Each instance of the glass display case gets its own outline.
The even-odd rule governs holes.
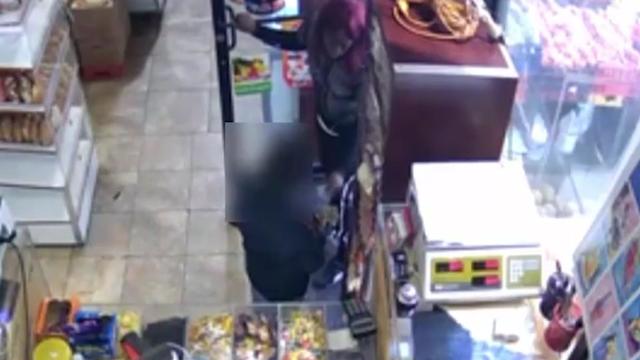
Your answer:
[[[349,332],[348,319],[340,302],[316,302],[312,303],[266,303],[250,305],[236,305],[204,304],[177,308],[171,305],[148,306],[137,304],[125,304],[116,306],[100,304],[82,304],[79,310],[135,319],[142,329],[164,322],[184,322],[184,335],[178,333],[174,334],[174,344],[186,351],[190,356],[184,359],[205,360],[288,360],[297,359],[320,360],[368,360],[381,359],[375,352],[376,342],[370,339],[355,340]],[[120,323],[118,331],[129,330]],[[161,341],[152,345],[160,348]],[[142,331],[140,335],[145,336],[146,331]]]
[[[90,127],[90,121],[78,72],[78,63],[63,2],[56,0],[0,0],[0,168],[12,171],[0,171],[0,192],[11,205],[17,222],[29,228],[33,242],[39,244],[76,244],[86,238],[98,168],[98,163]]]
[[[552,218],[592,217],[599,210],[611,188],[613,178],[620,168],[622,155],[628,148],[639,146],[631,140],[640,118],[640,2],[633,0],[513,0],[509,3],[506,27],[506,41],[521,78],[512,115],[512,124],[504,145],[504,158],[523,160],[541,215]]]

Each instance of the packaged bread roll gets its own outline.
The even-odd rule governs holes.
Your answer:
[[[0,140],[3,141],[8,142],[12,142],[13,137],[12,128],[12,120],[11,116],[7,115],[3,115],[5,116],[0,117]]]
[[[22,141],[25,142],[31,142],[30,133],[30,127],[33,116],[32,115],[28,115],[20,122]]]
[[[52,145],[54,136],[54,131],[52,126],[50,122],[45,120],[41,120],[40,123],[40,144],[44,146],[48,146]]]
[[[20,101],[18,90],[18,84],[16,79],[13,75],[8,75],[2,79],[3,83],[5,101],[13,103]]]
[[[19,90],[19,94],[21,102],[25,104],[29,104],[33,103],[33,98],[32,94],[33,86],[33,82],[29,76],[24,74],[18,76]]]
[[[40,137],[39,135],[40,131],[40,120],[35,117],[31,119],[29,130],[29,141],[33,143],[39,143]]]
[[[22,125],[23,119],[15,119],[12,124],[13,142],[19,143],[23,142],[22,129]]]
[[[33,101],[35,103],[41,103],[44,101],[44,97],[43,84],[39,81],[35,81],[33,84],[31,92]]]

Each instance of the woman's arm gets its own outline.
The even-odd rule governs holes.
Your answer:
[[[303,41],[300,31],[287,31],[274,29],[261,24],[258,24],[253,35],[267,44],[284,50],[295,51],[301,51],[306,49],[306,46]]]
[[[235,16],[235,26],[241,31],[251,34],[265,43],[272,46],[286,50],[295,51],[305,50],[306,46],[304,42],[303,35],[301,30],[291,31],[278,30],[268,27],[261,23],[256,21],[249,13],[241,13]]]

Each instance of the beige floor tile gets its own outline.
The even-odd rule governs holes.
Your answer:
[[[222,117],[220,100],[218,87],[216,86],[210,90],[210,99],[209,128],[209,132],[217,133],[221,133],[223,120]]]
[[[248,302],[249,296],[249,288],[241,256],[223,255],[215,255],[211,256],[193,256],[187,258],[185,284],[184,303],[191,304],[205,303],[210,304],[244,304]]]
[[[183,210],[189,208],[189,185],[191,182],[191,173],[184,171],[152,171],[139,173],[138,190],[136,194],[136,211]]]
[[[154,171],[152,172],[140,172],[135,204],[135,209],[138,211],[180,210],[189,208],[189,199],[190,173],[183,171],[164,171],[158,172]]]
[[[65,296],[66,284],[69,272],[69,267],[71,259],[68,257],[46,257],[40,259],[40,265],[45,279],[49,286],[51,292],[51,296],[57,297],[61,297]]]
[[[210,0],[167,0],[167,2],[164,13],[163,21],[165,24],[190,20],[201,19],[210,19],[212,14],[210,4]],[[211,28],[211,22],[208,20],[207,23]]]
[[[149,85],[151,66],[151,58],[146,56],[131,56],[126,59],[125,66],[125,72],[122,77],[113,80],[97,81],[89,83],[87,89],[87,95],[91,101],[97,96],[111,93],[125,93],[129,94],[137,92],[145,92],[149,89]]]
[[[66,290],[67,296],[78,295],[80,299],[83,303],[93,303],[112,304],[120,302],[125,272],[125,262],[124,258],[112,257],[81,257],[79,256],[72,259]]]
[[[168,22],[163,25],[157,42],[154,48],[154,54],[164,53],[189,52],[193,53],[198,52],[210,52],[213,48],[214,44],[213,37],[213,28],[210,19],[193,20],[189,20],[172,22]]]
[[[211,88],[212,84],[209,80],[212,76],[212,67],[211,56],[207,53],[196,53],[173,52],[169,53],[162,53],[154,56],[152,64],[151,77],[151,90],[205,89]]]
[[[138,176],[136,172],[130,172],[126,173],[99,174],[97,184],[93,205],[94,212],[125,212],[132,211],[134,206]]]
[[[205,133],[203,134],[195,134],[192,139],[192,168],[198,170],[208,169],[217,170],[224,170],[224,159],[222,135],[217,133]]]
[[[100,171],[109,173],[120,172],[131,172],[137,170],[142,148],[142,138],[136,137],[125,136],[114,138],[100,138],[96,139],[97,151],[100,164]]]
[[[209,98],[209,91],[205,90],[198,91],[159,91],[151,92],[146,105],[147,119],[145,127],[145,132],[149,134],[172,134],[205,132],[208,126]]]
[[[238,254],[242,253],[242,239],[237,229],[230,225],[225,220],[225,215],[223,211],[191,211],[189,216],[188,239],[187,251],[189,255],[220,254],[233,253]]]
[[[185,254],[186,250],[187,224],[188,216],[186,211],[174,211],[170,212],[142,212],[134,214],[134,219],[129,250],[132,255],[159,256],[180,255]]]
[[[101,214],[93,214],[88,235],[88,242],[82,247],[77,249],[77,253],[83,255],[92,255],[103,256],[105,255],[120,256],[128,254],[130,234],[132,223],[132,219],[130,214],[120,213],[105,213]]]
[[[144,105],[146,101],[147,94],[144,92],[125,93],[121,92],[105,92],[94,90],[95,94],[90,96],[89,101],[94,132],[98,136],[121,135],[133,135],[140,134],[144,131],[145,118]]]
[[[190,209],[210,210],[219,210],[224,209],[225,201],[225,184],[224,173],[221,171],[201,171],[192,173],[190,197]]]
[[[126,272],[122,300],[126,304],[177,304],[181,302],[184,279],[184,257],[156,257],[134,258],[136,257],[127,259]]]
[[[191,156],[191,151],[190,136],[146,136],[143,143],[139,169],[144,171],[155,170],[184,170],[190,168]]]

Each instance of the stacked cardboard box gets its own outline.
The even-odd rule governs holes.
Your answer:
[[[130,33],[130,21],[126,3],[126,0],[107,0],[99,6],[89,6],[71,5],[73,35],[75,40],[83,70],[99,68],[121,67],[124,63],[127,44]]]

